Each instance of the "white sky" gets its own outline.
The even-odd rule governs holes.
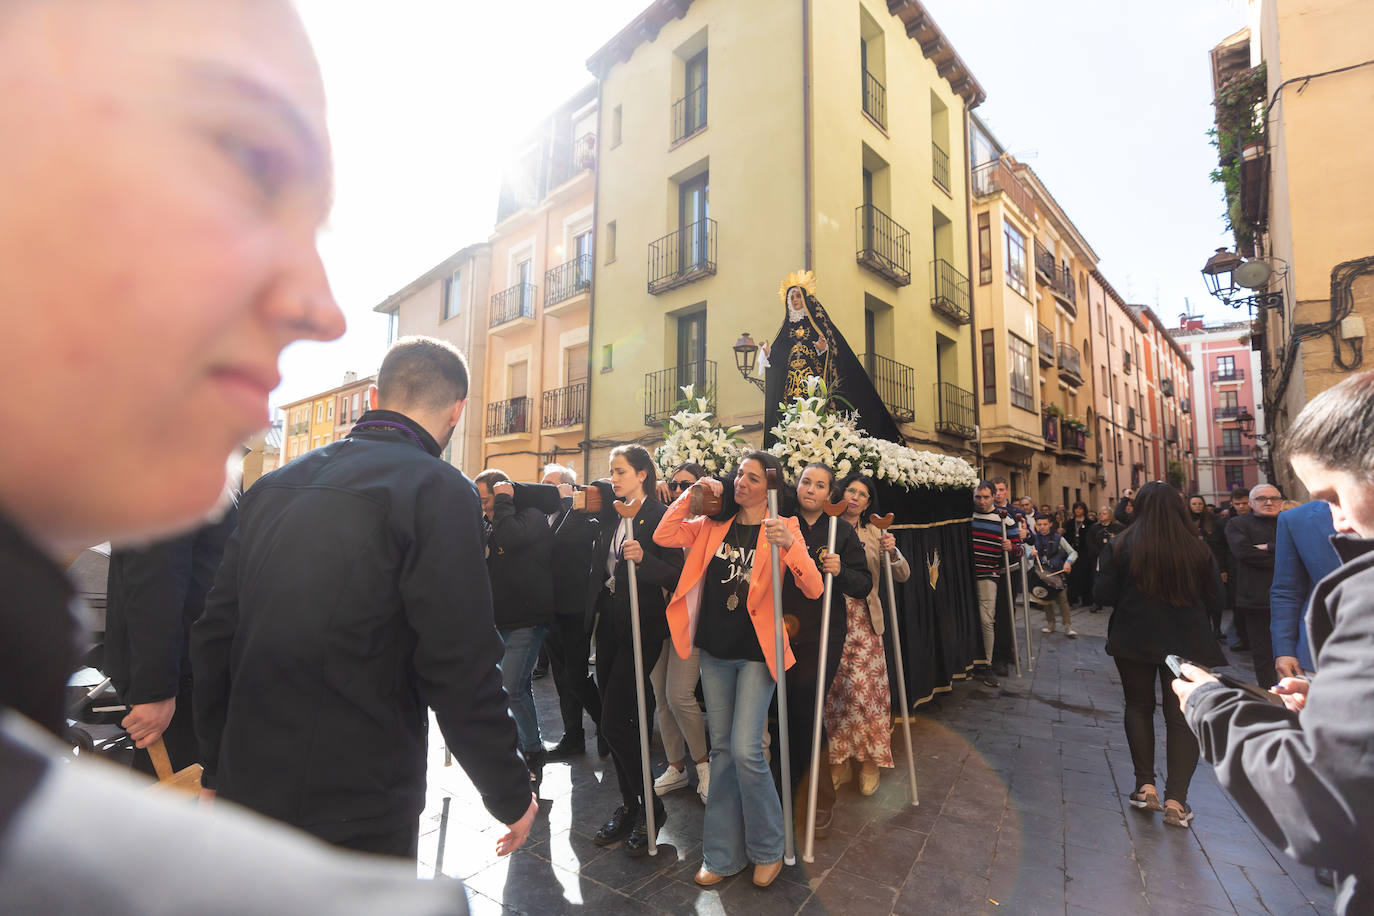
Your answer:
[[[502,165],[510,151],[538,119],[592,79],[584,61],[647,5],[647,0],[480,2],[472,0],[296,0],[324,70],[336,167],[336,205],[321,244],[335,293],[348,318],[349,332],[339,342],[295,344],[282,358],[283,383],[272,396],[274,406],[340,384],[344,371],[373,372],[385,348],[385,320],[371,311],[376,304],[454,251],[491,234]],[[1168,327],[1176,324],[1186,298],[1211,321],[1242,317],[1207,297],[1198,271],[1216,246],[1231,244],[1223,229],[1220,190],[1207,177],[1216,160],[1205,134],[1212,120],[1209,49],[1246,23],[1244,0],[1166,0],[1152,4],[1116,0],[927,0],[927,7],[989,95],[977,112],[1014,154],[1034,168],[1101,258],[1101,270],[1128,301],[1150,304]]]

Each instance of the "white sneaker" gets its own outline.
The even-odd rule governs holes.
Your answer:
[[[695,764],[698,782],[697,789],[697,793],[703,804],[707,802],[709,792],[710,774],[710,765],[708,761]]]
[[[654,781],[654,790],[656,795],[660,796],[689,785],[689,780],[684,770],[678,770],[670,764],[663,774]]]

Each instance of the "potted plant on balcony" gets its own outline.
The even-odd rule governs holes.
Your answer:
[[[1041,407],[1042,413],[1055,418],[1063,416],[1063,410],[1057,404],[1046,402],[1042,402]]]

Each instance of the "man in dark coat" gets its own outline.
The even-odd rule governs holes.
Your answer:
[[[174,771],[192,765],[199,759],[192,705],[193,682],[189,648],[191,626],[201,614],[228,540],[237,525],[237,493],[222,517],[188,534],[144,546],[112,549],[107,579],[106,627],[103,670],[131,710],[121,723],[141,750],[162,738]],[[133,767],[151,776],[155,771],[147,751],[135,753]]]
[[[1374,708],[1374,484],[1374,371],[1352,377],[1312,399],[1287,432],[1291,464],[1313,497],[1331,504],[1335,548],[1344,564],[1317,584],[1306,620],[1317,673],[1313,678],[1285,678],[1276,689],[1284,698],[1284,708],[1223,685],[1195,667],[1187,666],[1172,686],[1184,703],[1185,716],[1222,785],[1263,835],[1301,863],[1333,869],[1338,877],[1336,913],[1349,914],[1374,912],[1374,811],[1374,723],[1367,711]]]
[[[1228,546],[1236,564],[1236,616],[1244,618],[1257,682],[1264,687],[1272,687],[1278,680],[1275,670],[1270,625],[1270,590],[1274,575],[1275,548],[1277,537],[1277,520],[1283,497],[1276,486],[1261,484],[1251,489],[1249,496],[1251,511],[1228,521],[1226,532]]]
[[[192,630],[196,723],[207,784],[227,798],[349,849],[414,858],[419,814],[425,804],[428,710],[433,709],[448,746],[474,783],[491,815],[511,827],[506,845],[525,836],[537,810],[497,668],[504,651],[493,622],[478,495],[472,483],[439,457],[461,415],[468,387],[463,356],[449,344],[427,338],[404,338],[391,348],[380,367],[373,403],[346,438],[302,456],[262,478],[243,496],[238,530],[231,539],[204,614]]]

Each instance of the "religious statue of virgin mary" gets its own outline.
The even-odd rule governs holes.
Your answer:
[[[826,385],[834,408],[858,412],[858,427],[873,437],[902,443],[900,432],[864,368],[815,295],[815,275],[809,271],[789,275],[778,291],[786,310],[783,321],[770,346],[766,341],[761,348],[766,361],[765,384],[764,447],[769,447],[776,439],[771,430],[778,423],[782,407],[806,394],[806,379],[810,376],[820,377]]]

